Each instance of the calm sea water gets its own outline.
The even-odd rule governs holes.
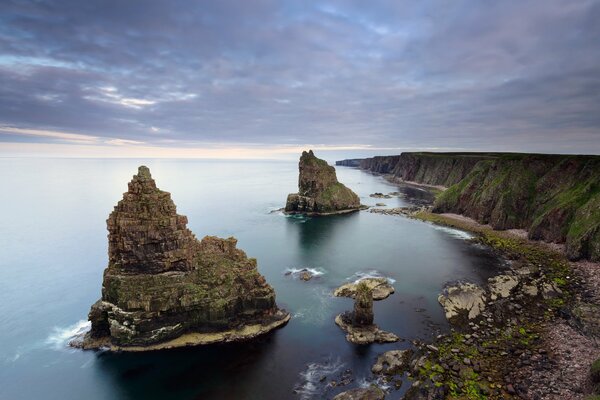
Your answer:
[[[288,326],[254,342],[138,354],[119,354],[74,350],[65,346],[70,335],[84,327],[90,305],[100,297],[102,274],[107,262],[107,234],[105,221],[141,162],[137,160],[40,160],[0,159],[0,399],[155,399],[320,399],[372,381],[370,368],[377,354],[387,350],[410,347],[409,339],[426,338],[448,329],[437,296],[445,282],[463,278],[481,282],[502,264],[491,252],[468,241],[469,234],[403,218],[361,212],[350,215],[318,218],[296,218],[270,212],[283,206],[288,193],[297,191],[297,162],[145,160],[160,188],[171,192],[180,214],[188,215],[190,228],[197,235],[236,236],[239,247],[258,260],[259,270],[276,290],[278,304],[294,315]],[[382,275],[394,282],[396,294],[375,304],[376,323],[408,340],[394,344],[359,347],[349,344],[333,321],[336,314],[352,307],[352,300],[331,297],[334,287],[366,275]],[[425,191],[393,186],[379,177],[351,168],[337,167],[339,179],[358,193],[364,205],[385,202],[390,208],[428,199]],[[284,272],[307,267],[321,274],[310,282],[300,281]],[[349,368],[352,372],[353,383],[340,389],[328,386]],[[372,199],[369,193],[402,190],[404,197],[389,199]],[[407,383],[390,397],[396,398],[408,387]]]

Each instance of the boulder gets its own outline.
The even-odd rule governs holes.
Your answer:
[[[509,296],[514,288],[519,284],[519,278],[513,275],[502,275],[498,275],[488,279],[488,286],[491,300],[496,300],[499,298],[505,298]]]
[[[382,300],[388,297],[396,291],[386,278],[375,277],[377,278],[364,278],[359,281],[345,284],[335,289],[334,296],[339,297],[344,297],[355,298],[357,289],[359,283],[365,284],[372,292],[373,300]]]
[[[338,181],[336,175],[334,167],[328,165],[327,162],[316,157],[311,149],[309,152],[303,152],[299,162],[299,193],[288,194],[285,210],[286,213],[299,213],[312,215],[345,213],[359,210],[361,206],[359,197],[351,190]]]
[[[461,282],[446,287],[443,293],[438,296],[438,300],[444,309],[446,317],[450,322],[459,317],[464,316],[468,319],[473,319],[479,316],[481,312],[485,309],[485,292],[481,287],[475,284],[466,282]]]
[[[233,238],[223,239],[207,235],[200,242],[187,227],[187,217],[178,215],[170,194],[157,188],[148,168],[142,165],[129,184],[128,190],[108,218],[109,263],[104,272],[101,299],[92,306],[89,315],[91,329],[82,342],[84,348],[107,347],[114,350],[137,351],[248,339],[267,332],[285,324],[291,317],[276,306],[274,290],[257,271],[257,262],[236,247],[237,240]]]
[[[361,345],[375,343],[390,343],[400,341],[399,337],[393,333],[382,330],[375,324],[360,326],[353,325],[351,313],[343,313],[335,317],[335,322],[342,330],[346,332],[346,340],[352,343]]]

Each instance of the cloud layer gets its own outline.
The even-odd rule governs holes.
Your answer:
[[[0,2],[0,153],[42,144],[54,145],[145,147],[194,149],[279,147],[287,149],[310,144],[345,148],[390,149],[449,149],[600,153],[600,1],[547,0],[510,2],[454,1],[348,1],[326,2],[272,1],[57,1],[6,1]]]

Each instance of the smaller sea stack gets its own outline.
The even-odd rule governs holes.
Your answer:
[[[285,211],[288,213],[298,213],[316,215],[321,214],[321,215],[345,213],[359,210],[361,206],[359,197],[351,190],[337,180],[335,168],[327,164],[327,162],[316,157],[312,150],[302,152],[299,163],[299,192],[288,195]]]

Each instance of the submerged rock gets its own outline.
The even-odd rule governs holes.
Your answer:
[[[334,296],[339,297],[344,297],[355,298],[356,296],[357,288],[359,283],[363,283],[372,290],[373,300],[382,300],[388,297],[396,291],[386,278],[374,277],[376,278],[366,278],[359,281],[345,284],[335,289]]]
[[[361,206],[359,197],[351,190],[338,181],[336,175],[334,167],[328,165],[327,162],[316,157],[311,150],[308,152],[303,152],[299,163],[299,192],[288,195],[285,212],[292,213],[321,214],[329,214],[344,213],[359,210]]]
[[[83,348],[109,347],[114,350],[139,351],[210,343],[235,341],[255,337],[285,324],[290,318],[289,314],[277,308],[274,290],[257,271],[256,260],[236,248],[236,238],[224,239],[208,236],[199,241],[187,227],[187,217],[176,214],[176,207],[168,193],[157,188],[147,167],[141,166],[128,186],[128,190],[108,218],[109,262],[104,274],[101,299],[92,306],[89,316],[92,326],[82,343]]]
[[[381,400],[385,399],[385,393],[380,387],[372,386],[368,388],[358,388],[343,392],[335,396],[332,400]]]
[[[472,283],[461,282],[451,286],[448,286],[442,294],[438,298],[439,302],[445,310],[446,319],[451,320],[461,316],[465,316],[469,319],[475,319],[485,308],[485,291],[479,286]]]

